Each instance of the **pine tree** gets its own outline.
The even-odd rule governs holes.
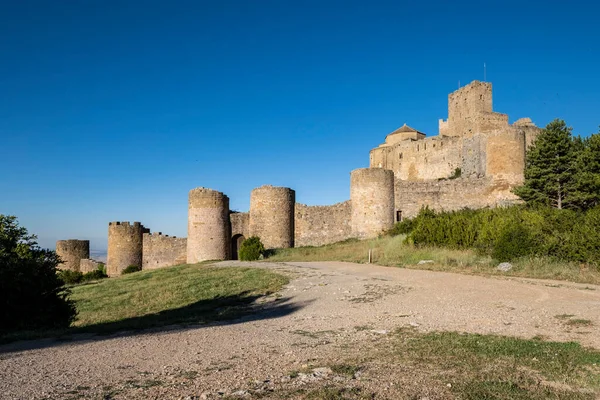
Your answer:
[[[525,166],[525,181],[523,186],[515,188],[513,191],[527,203],[531,205],[546,205],[561,209],[572,205],[571,200],[575,184],[576,162],[576,151],[579,145],[575,143],[572,137],[572,128],[568,127],[563,120],[556,119],[548,124],[544,130],[538,135],[534,144],[527,154]]]
[[[570,201],[571,207],[586,210],[594,207],[600,205],[600,132],[597,134],[593,134],[583,142],[583,149],[578,153],[575,165],[576,174],[572,186],[572,195]]]

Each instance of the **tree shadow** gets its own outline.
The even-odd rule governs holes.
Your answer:
[[[218,297],[211,299],[199,301],[186,306],[112,322],[101,323],[80,327],[74,327],[63,330],[27,332],[17,333],[12,340],[18,340],[11,343],[0,345],[0,354],[46,348],[74,343],[81,343],[105,340],[120,337],[198,329],[213,326],[229,325],[283,317],[291,314],[306,306],[309,302],[300,303],[291,301],[289,297],[276,298],[260,304],[256,300],[267,298],[263,295],[250,295],[247,291],[236,295]],[[12,339],[5,337],[4,342]]]

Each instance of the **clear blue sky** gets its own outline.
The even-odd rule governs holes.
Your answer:
[[[287,1],[126,1],[107,0],[59,1],[0,0],[0,213],[17,215],[22,225],[38,235],[41,246],[53,248],[57,239],[88,238],[93,249],[105,249],[108,221],[141,221],[153,230],[186,237],[187,192],[200,185],[227,193],[233,210],[247,211],[251,189],[267,183],[295,188],[298,201],[312,205],[333,203],[349,199],[349,171],[368,165],[368,151],[382,142],[386,134],[405,123],[431,135],[437,134],[437,119],[447,117],[447,95],[458,86],[483,77],[483,63],[487,63],[487,80],[494,84],[494,110],[509,114],[511,122],[526,115],[542,127],[555,117],[565,119],[578,135],[597,133],[600,122],[600,31],[598,25],[599,5],[591,1],[475,1],[471,2]]]

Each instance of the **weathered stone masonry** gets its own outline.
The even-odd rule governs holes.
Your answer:
[[[139,222],[135,222],[131,224],[128,222],[109,222],[108,241],[107,266],[107,274],[110,276],[118,276],[126,268],[131,265],[142,267],[143,239],[143,234],[150,231]]]
[[[143,233],[143,246],[142,269],[152,269],[181,264],[185,264],[187,260],[187,239],[168,236],[159,232],[157,233]]]
[[[90,254],[90,244],[89,240],[79,240],[71,239],[69,240],[59,240],[56,244],[56,252],[63,262],[57,267],[60,269],[66,269],[74,271],[80,271],[80,266],[81,260],[89,258]]]
[[[308,206],[300,203],[296,203],[295,208],[295,247],[310,246],[318,246],[344,240],[351,237],[351,227],[350,223],[351,215],[351,202],[347,201],[329,206]]]
[[[205,188],[196,188],[189,191],[188,224],[187,257],[187,263],[195,263],[207,260],[225,260],[229,258],[231,231],[229,216],[229,198],[220,192]]]

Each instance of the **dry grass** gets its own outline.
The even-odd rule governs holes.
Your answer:
[[[278,249],[267,261],[342,261],[362,263],[367,263],[370,250],[372,257],[372,263],[379,265],[483,275],[497,275],[544,279],[552,279],[600,285],[600,270],[587,266],[582,266],[576,263],[555,261],[549,258],[527,257],[513,262],[513,267],[508,273],[496,270],[497,263],[488,256],[481,255],[472,250],[455,250],[442,248],[422,247],[416,247],[404,243],[405,235],[399,235],[361,241],[353,239],[328,245],[316,247],[304,247],[288,249]],[[418,264],[421,260],[430,260],[434,262]]]
[[[291,371],[288,381],[268,392],[255,393],[250,391],[252,398],[313,400],[362,399],[495,399],[499,400],[520,399],[579,399],[594,400],[600,393],[600,351],[583,347],[576,343],[548,342],[490,335],[466,334],[451,332],[422,333],[413,329],[403,328],[378,341],[359,341],[352,344],[351,348],[340,352],[338,357],[329,366],[331,373],[319,379],[306,381],[301,377],[324,365],[309,363],[300,370]],[[231,399],[248,398],[232,396]]]

